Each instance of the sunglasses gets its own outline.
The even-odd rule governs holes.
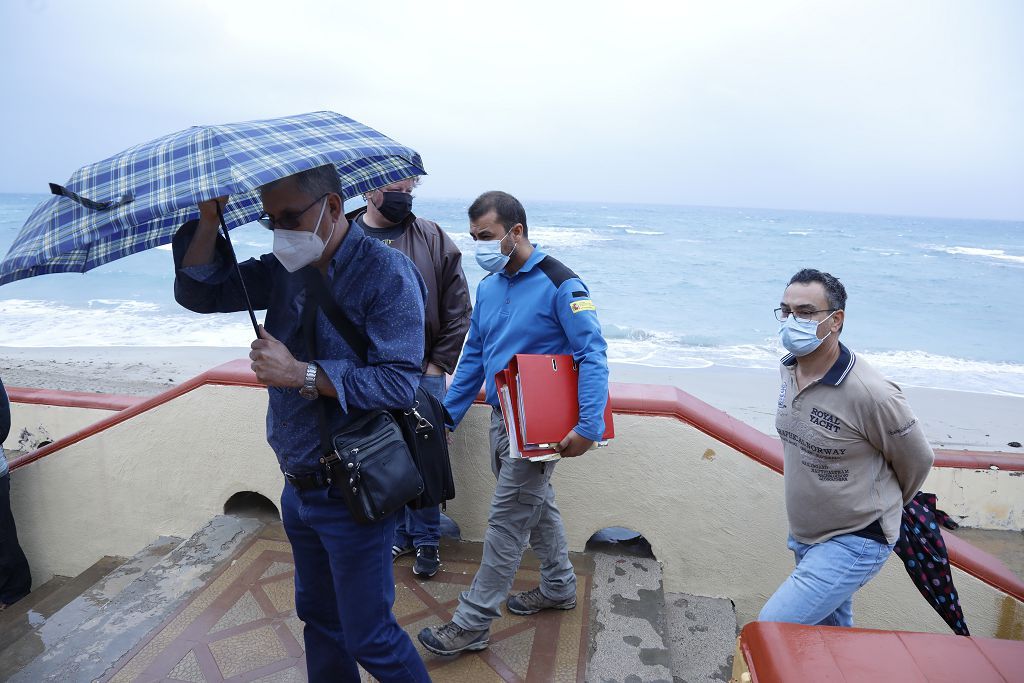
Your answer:
[[[257,219],[257,222],[266,228],[271,230],[278,229],[292,230],[297,228],[300,223],[301,216],[320,202],[325,197],[331,193],[324,193],[305,208],[299,211],[285,211],[281,217],[277,218],[264,211]]]

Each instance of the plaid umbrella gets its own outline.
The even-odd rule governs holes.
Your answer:
[[[258,186],[330,162],[338,168],[346,198],[425,172],[417,152],[358,122],[333,112],[316,112],[296,116],[232,124],[193,127],[128,149],[108,159],[80,168],[64,186],[51,184],[52,196],[34,209],[0,265],[0,284],[47,273],[83,272],[124,256],[168,243],[179,226],[198,217],[198,203],[221,196],[231,195],[222,219],[227,229],[254,221],[262,211]]]
[[[947,514],[936,507],[937,501],[935,494],[918,492],[913,499],[903,510],[900,538],[893,550],[903,561],[908,574],[923,596],[957,635],[970,636],[952,579],[947,550],[942,538],[940,525],[953,530],[959,526]]]

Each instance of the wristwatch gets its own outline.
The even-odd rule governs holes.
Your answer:
[[[318,366],[315,362],[309,362],[306,368],[304,383],[298,392],[301,397],[308,400],[314,400],[319,397],[319,393],[316,387],[316,381]]]

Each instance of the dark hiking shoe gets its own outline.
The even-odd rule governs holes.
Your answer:
[[[416,549],[416,557],[412,571],[415,576],[425,578],[433,577],[440,568],[439,550],[437,546],[422,546]]]
[[[396,560],[400,557],[410,554],[414,552],[415,548],[411,546],[407,546],[393,545],[392,550],[392,556],[394,562]]]
[[[418,640],[430,652],[440,655],[454,655],[466,651],[477,651],[487,648],[489,643],[489,629],[478,631],[470,631],[462,628],[452,621],[441,626],[424,628],[418,635]]]
[[[552,600],[544,596],[539,587],[534,589],[511,596],[507,601],[506,605],[509,611],[518,615],[530,615],[546,609],[555,609],[568,610],[576,607],[576,597],[574,596],[561,601]]]

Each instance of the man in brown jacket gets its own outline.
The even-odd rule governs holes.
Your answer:
[[[366,207],[349,213],[347,217],[359,224],[368,236],[378,238],[408,256],[416,266],[426,284],[425,319],[425,350],[422,368],[421,386],[443,402],[446,389],[445,375],[454,371],[470,325],[471,305],[467,281],[461,265],[461,252],[448,235],[434,222],[415,216],[412,212],[412,190],[419,182],[419,178],[410,178],[365,194]],[[440,508],[434,507],[415,510],[406,507],[404,515],[399,515],[393,549],[394,558],[416,551],[413,574],[426,578],[432,577],[439,570]]]

